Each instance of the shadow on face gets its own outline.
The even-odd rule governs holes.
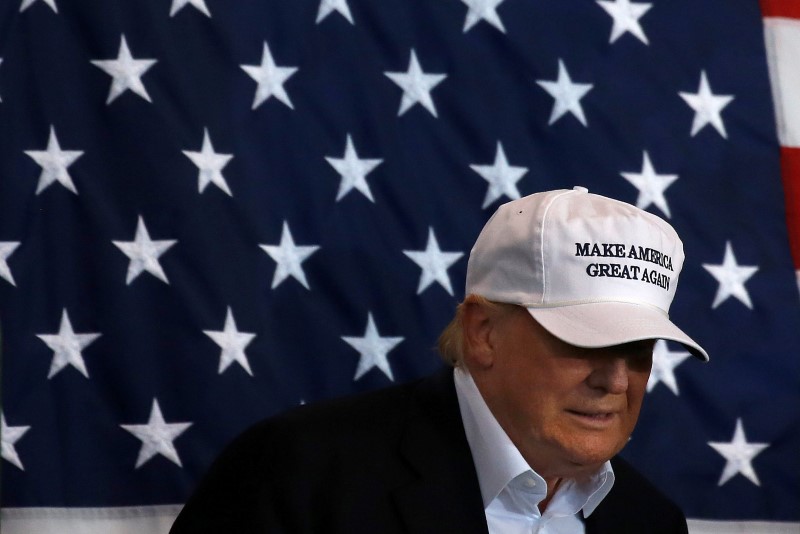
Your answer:
[[[530,316],[526,309],[518,306],[489,307],[467,300],[463,316],[464,342],[464,363],[493,414],[530,466],[542,476],[573,477],[591,473],[623,448],[636,424],[651,368],[654,339],[600,348],[584,348],[568,344],[552,335]]]

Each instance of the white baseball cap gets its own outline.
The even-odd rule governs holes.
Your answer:
[[[584,187],[576,187],[572,190],[557,190],[533,194],[501,205],[484,227],[471,251],[467,269],[466,294],[478,294],[492,301],[516,304],[527,308],[532,317],[553,335],[570,344],[581,347],[598,348],[646,339],[661,339],[679,342],[698,358],[707,361],[709,356],[702,347],[669,320],[668,312],[677,288],[678,279],[684,260],[683,244],[674,229],[660,217],[626,203],[591,193]]]

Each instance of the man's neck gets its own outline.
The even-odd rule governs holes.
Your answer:
[[[538,506],[540,514],[543,515],[548,505],[558,489],[562,480],[561,478],[544,478],[547,486],[547,493],[545,498],[540,502]]]

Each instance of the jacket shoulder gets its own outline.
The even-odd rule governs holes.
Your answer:
[[[234,439],[215,460],[182,510],[171,532],[176,533],[234,532],[247,533],[264,531],[266,526],[285,525],[287,531],[302,531],[294,521],[316,506],[321,509],[328,505],[316,505],[317,501],[334,502],[331,491],[342,481],[368,482],[386,460],[401,432],[406,414],[415,404],[417,381],[354,396],[298,407],[256,423]],[[377,493],[374,483],[365,487]],[[283,532],[279,527],[268,531]],[[336,511],[329,509],[328,517]]]
[[[646,532],[656,534],[684,534],[688,532],[685,517],[678,505],[664,494],[632,466],[620,457],[615,457],[611,461],[615,477],[614,485],[609,493],[596,509],[586,520],[588,534],[595,534],[629,532]]]
[[[242,447],[263,450],[265,443],[279,444],[285,440],[291,440],[297,446],[310,439],[321,440],[325,442],[335,440],[339,437],[356,438],[358,434],[375,436],[399,426],[398,422],[403,419],[414,393],[418,381],[355,395],[301,406],[260,421],[245,431],[232,443],[231,447]],[[316,441],[317,448],[321,442]]]

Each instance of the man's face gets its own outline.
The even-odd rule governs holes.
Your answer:
[[[577,476],[594,470],[622,449],[636,424],[651,368],[654,341],[648,340],[598,349],[588,349],[572,346],[551,335],[532,318],[523,307],[494,320],[490,335],[492,356],[490,365],[476,366],[468,359],[467,364],[491,411],[532,468],[545,477]]]

